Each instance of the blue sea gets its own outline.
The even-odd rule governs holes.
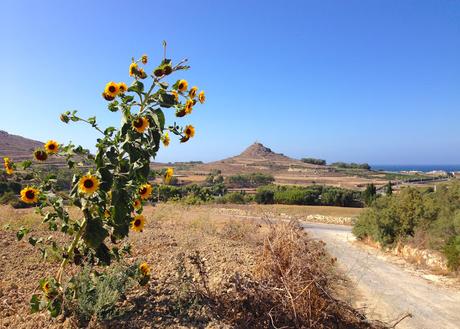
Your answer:
[[[428,172],[436,170],[440,170],[450,172],[460,171],[460,164],[451,165],[443,164],[438,165],[371,165],[372,170],[380,170],[392,172],[409,171],[415,171]]]

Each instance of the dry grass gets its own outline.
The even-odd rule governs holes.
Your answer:
[[[93,328],[280,328],[378,328],[378,324],[371,324],[360,314],[334,297],[335,285],[340,279],[335,273],[334,262],[325,252],[322,244],[312,240],[294,224],[273,225],[266,222],[224,218],[206,207],[162,205],[155,208],[146,207],[145,212],[149,220],[143,233],[130,235],[130,240],[133,244],[133,256],[126,261],[145,260],[152,266],[152,280],[147,286],[133,289],[120,304],[121,317],[102,323],[94,319],[84,325]],[[46,314],[29,314],[28,301],[35,288],[37,278],[54,273],[57,263],[43,263],[38,261],[38,252],[23,241],[15,242],[14,232],[1,230],[0,266],[2,279],[0,285],[0,327],[19,328],[66,328],[77,327],[78,322],[74,319],[50,320]],[[19,223],[25,220],[32,222],[35,234],[48,234],[38,222],[38,218],[31,214],[32,210],[11,210],[4,208],[0,220],[0,227],[7,223]]]

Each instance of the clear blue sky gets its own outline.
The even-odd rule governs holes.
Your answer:
[[[162,58],[161,40],[168,40],[170,57],[177,60],[188,57],[193,68],[183,76],[207,92],[208,102],[179,123],[193,123],[197,130],[195,138],[186,144],[174,143],[158,155],[157,161],[212,160],[235,155],[257,139],[276,151],[295,157],[312,156],[326,159],[384,164],[460,163],[460,1],[421,1],[324,0],[310,1],[114,1],[37,1],[5,0],[0,3],[0,89],[2,93],[0,105],[0,129],[43,141],[52,138],[62,142],[73,141],[91,149],[97,135],[89,128],[61,123],[57,117],[66,109],[77,109],[85,116],[96,114],[102,125],[117,124],[119,115],[106,111],[106,103],[100,95],[107,80],[130,82],[127,73],[131,57],[148,53],[152,60]]]

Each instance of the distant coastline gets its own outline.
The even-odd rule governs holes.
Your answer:
[[[436,165],[430,165],[425,165],[371,165],[372,170],[379,170],[392,172],[409,171],[418,171],[423,172],[438,171],[455,172],[460,171],[460,164],[448,165],[449,164],[442,165],[444,164]]]

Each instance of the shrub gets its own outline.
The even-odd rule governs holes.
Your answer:
[[[379,197],[359,216],[353,230],[358,239],[369,237],[376,241],[380,242],[382,246],[392,246],[398,242],[414,241],[416,236],[424,238],[417,242],[419,247],[430,248],[443,252],[451,269],[457,269],[460,264],[460,185],[457,181],[446,186],[438,186],[437,190],[419,189],[410,187],[402,189],[400,193]]]
[[[302,162],[317,165],[326,165],[326,160],[313,158],[302,158],[301,160]]]
[[[250,174],[243,174],[235,175],[227,177],[227,181],[226,182],[229,187],[240,188],[255,188],[260,186],[267,185],[273,183],[275,179],[272,175],[260,173],[252,173]]]
[[[255,196],[255,201],[259,204],[273,204],[274,202],[274,191],[266,188],[259,188]]]
[[[120,315],[122,310],[115,308],[121,296],[125,294],[126,290],[134,285],[136,277],[140,277],[139,268],[139,263],[129,266],[118,265],[103,273],[99,274],[95,274],[88,268],[84,268],[75,276],[70,281],[65,292],[65,296],[67,311],[76,315],[81,320],[85,321],[89,320],[94,316],[100,320],[108,320]]]
[[[352,169],[359,169],[370,170],[371,168],[371,166],[369,164],[365,163],[360,164],[354,163],[336,162],[335,162],[331,164],[331,166],[339,168]]]

